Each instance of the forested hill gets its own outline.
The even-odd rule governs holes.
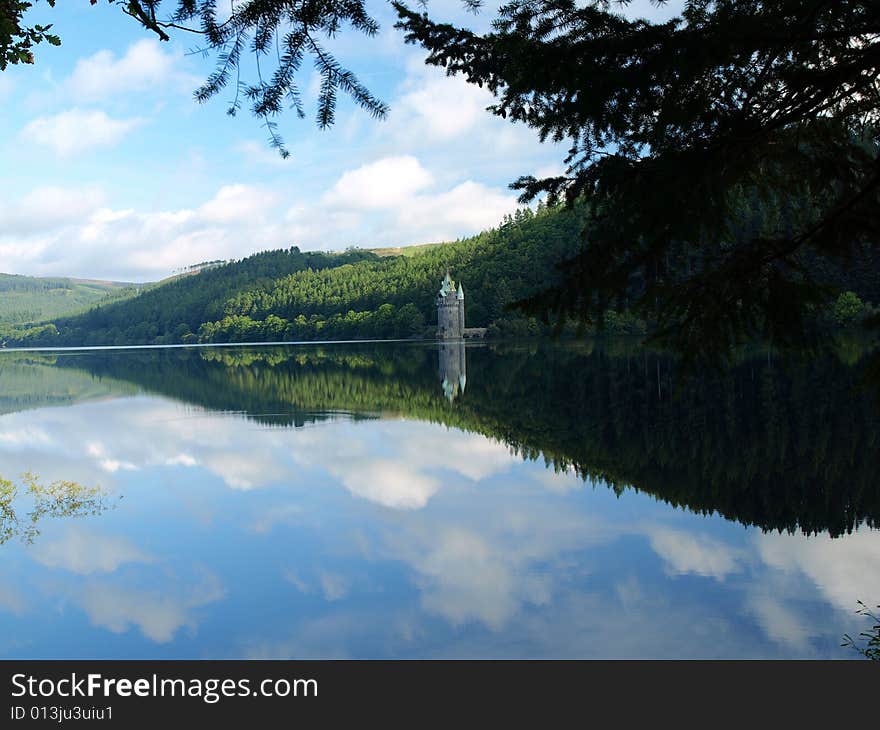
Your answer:
[[[542,209],[535,213],[526,209],[506,218],[499,227],[460,241],[420,248],[409,255],[383,256],[357,249],[343,253],[301,252],[297,248],[263,253],[205,271],[144,292],[132,299],[96,308],[78,316],[56,319],[39,327],[3,333],[7,346],[65,346],[410,337],[425,335],[436,321],[434,302],[439,283],[447,267],[466,292],[467,326],[488,327],[510,334],[526,334],[537,329],[537,323],[506,311],[508,303],[532,294],[554,280],[557,262],[573,255],[580,246],[584,217],[582,210]]]
[[[203,323],[222,317],[228,299],[243,292],[271,287],[276,279],[298,271],[331,267],[376,257],[368,252],[355,251],[338,254],[318,252],[304,253],[294,248],[263,252],[241,260],[202,270],[197,273],[178,277],[160,286],[147,289],[134,298],[96,307],[76,316],[56,319],[39,327],[4,333],[7,345],[48,346],[163,344],[196,342],[198,332]]]
[[[0,323],[13,324],[35,323],[81,311],[101,301],[108,301],[133,296],[137,290],[133,285],[119,282],[85,280],[55,277],[51,278],[33,277],[0,273]]]

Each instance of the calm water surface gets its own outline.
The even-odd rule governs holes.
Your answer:
[[[807,368],[787,368],[762,356],[742,361],[729,375],[693,377],[678,386],[670,361],[627,345],[443,346],[411,343],[46,353],[0,352],[0,476],[16,484],[0,483],[0,657],[849,657],[840,636],[866,629],[856,602],[880,603],[879,411],[856,387],[858,368],[830,357]]]

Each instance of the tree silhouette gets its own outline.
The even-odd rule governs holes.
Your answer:
[[[591,209],[583,252],[566,263],[564,281],[521,304],[538,313],[598,320],[621,292],[631,293],[633,305],[657,325],[657,337],[695,359],[729,353],[732,345],[757,337],[798,346],[810,343],[812,309],[830,294],[806,266],[811,254],[843,262],[880,242],[880,105],[880,5],[876,2],[824,2],[817,0],[688,0],[680,18],[661,23],[627,19],[611,11],[609,2],[578,3],[573,0],[514,0],[503,7],[491,33],[482,35],[434,21],[395,2],[408,40],[429,50],[428,62],[491,90],[497,98],[492,113],[530,125],[543,138],[570,142],[566,174],[538,180],[527,175],[514,183],[526,201],[543,192],[572,201],[586,196]]]
[[[863,631],[855,639],[848,634],[844,634],[842,646],[851,648],[869,660],[880,661],[880,618],[860,600],[860,608],[855,612],[859,615],[868,618],[873,624],[869,630]]]

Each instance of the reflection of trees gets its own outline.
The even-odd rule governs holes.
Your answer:
[[[106,493],[99,487],[87,487],[75,482],[60,480],[45,485],[34,474],[27,473],[22,476],[20,484],[0,478],[0,545],[14,538],[18,538],[30,545],[40,533],[39,525],[45,518],[80,517],[102,514],[107,508]],[[29,503],[22,515],[21,500]]]
[[[450,404],[436,384],[437,349],[418,345],[390,346],[365,343],[354,346],[139,352],[63,358],[57,365],[84,369],[97,378],[111,377],[214,410],[239,412],[266,424],[295,427],[342,412],[361,417],[392,413],[457,427],[501,440],[527,459],[543,459],[553,469],[570,471],[619,491],[629,488],[645,491],[671,504],[769,529],[844,534],[859,524],[880,525],[880,413],[859,390],[860,367],[843,364],[836,356],[821,357],[807,365],[784,365],[764,355],[743,358],[723,376],[703,372],[679,381],[672,359],[625,343],[562,347],[534,344],[527,348],[501,346],[468,348],[468,391]]]
[[[73,369],[62,369],[55,366],[64,356],[29,352],[1,352],[0,357],[0,414],[52,406],[60,406],[115,394],[133,393],[134,388],[129,384],[95,379],[88,373]]]

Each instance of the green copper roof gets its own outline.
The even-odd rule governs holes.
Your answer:
[[[444,297],[451,293],[455,290],[455,284],[450,275],[448,270],[442,282],[439,294],[442,297]]]

